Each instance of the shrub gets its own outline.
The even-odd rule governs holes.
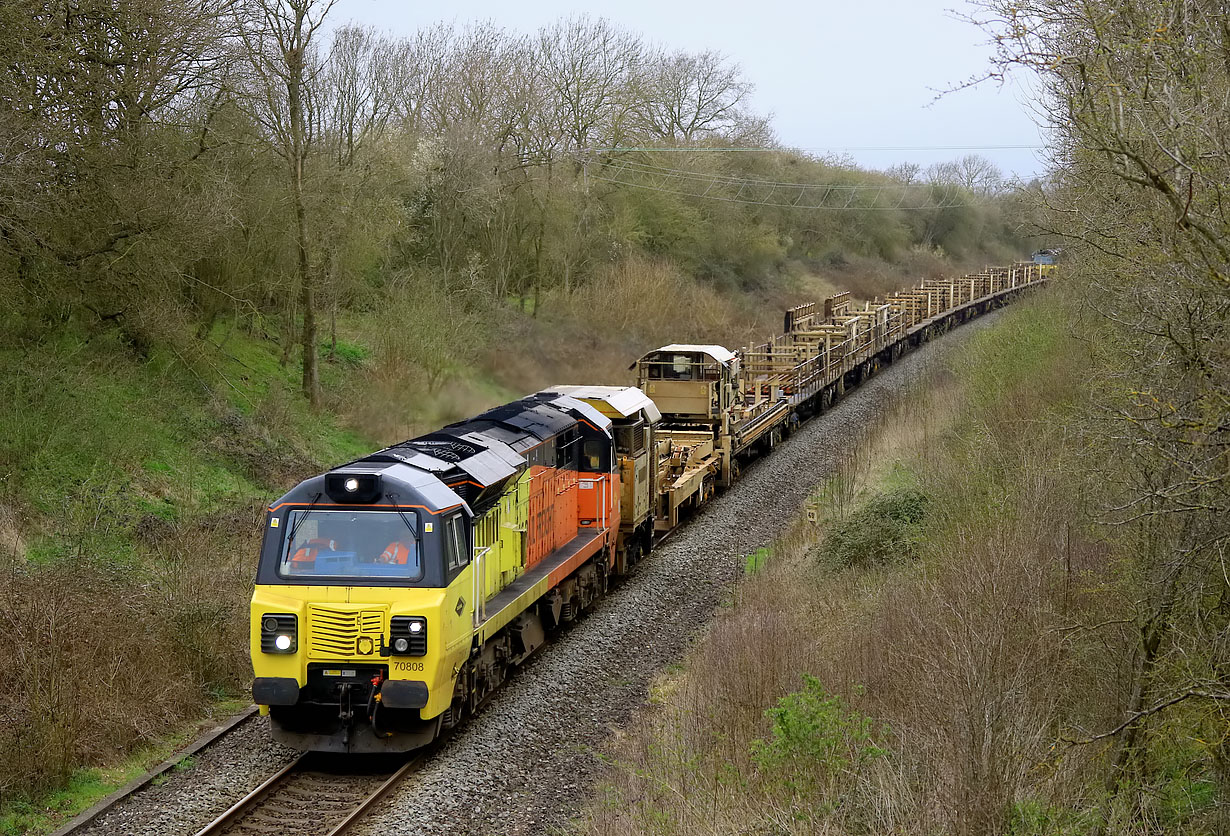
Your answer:
[[[815,676],[803,674],[804,688],[780,698],[777,705],[764,713],[772,724],[769,737],[753,741],[751,751],[753,760],[762,773],[776,774],[788,787],[798,790],[810,779],[830,783],[844,775],[857,772],[863,765],[887,753],[875,743],[872,734],[872,720],[849,708],[841,697],[827,691]]]
[[[30,799],[64,782],[82,765],[106,763],[132,747],[154,742],[205,712],[213,699],[222,694],[240,694],[250,672],[246,649],[248,596],[259,507],[218,515],[193,527],[178,525],[176,536],[159,545],[142,571],[91,556],[55,557],[43,565],[30,565],[18,559],[0,560],[0,809]]]
[[[917,555],[917,538],[928,500],[926,495],[912,487],[899,487],[876,494],[854,513],[835,522],[816,550],[818,560],[835,568],[885,564],[896,561],[914,559]]]

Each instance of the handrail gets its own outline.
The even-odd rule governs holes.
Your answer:
[[[485,569],[486,557],[494,546],[488,546],[481,549],[475,548],[472,561],[474,606],[473,613],[473,626],[477,628],[486,620]]]

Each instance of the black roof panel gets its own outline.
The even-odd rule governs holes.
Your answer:
[[[487,420],[522,429],[533,434],[541,441],[558,434],[574,424],[575,420],[563,411],[532,400],[523,400],[495,408],[478,416],[477,420]]]

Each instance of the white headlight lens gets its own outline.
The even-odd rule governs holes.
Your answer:
[[[398,638],[394,640],[393,647],[394,650],[399,653],[405,653],[409,648],[409,641],[405,638]]]
[[[275,638],[275,648],[285,651],[290,649],[292,641],[290,635],[280,635]]]
[[[354,478],[348,478],[344,483],[345,490],[349,492],[354,492],[358,490],[359,484],[358,480]]]
[[[416,634],[422,632],[423,626],[422,622],[415,621],[410,623],[408,628],[411,633]]]

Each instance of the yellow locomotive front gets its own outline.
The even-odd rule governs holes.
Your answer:
[[[251,611],[250,648],[254,666],[253,700],[269,714],[274,738],[300,749],[357,752],[402,751],[417,748],[480,707],[511,670],[542,646],[547,632],[576,617],[602,594],[614,566],[621,521],[619,480],[610,419],[585,402],[548,390],[380,451],[302,483],[269,508]]]
[[[453,491],[431,476],[401,463],[343,468],[303,482],[269,509],[251,614],[250,647],[254,670],[253,700],[271,715],[274,738],[301,749],[360,752],[403,751],[427,744],[447,719],[455,697],[457,674],[471,650],[470,510]]]

